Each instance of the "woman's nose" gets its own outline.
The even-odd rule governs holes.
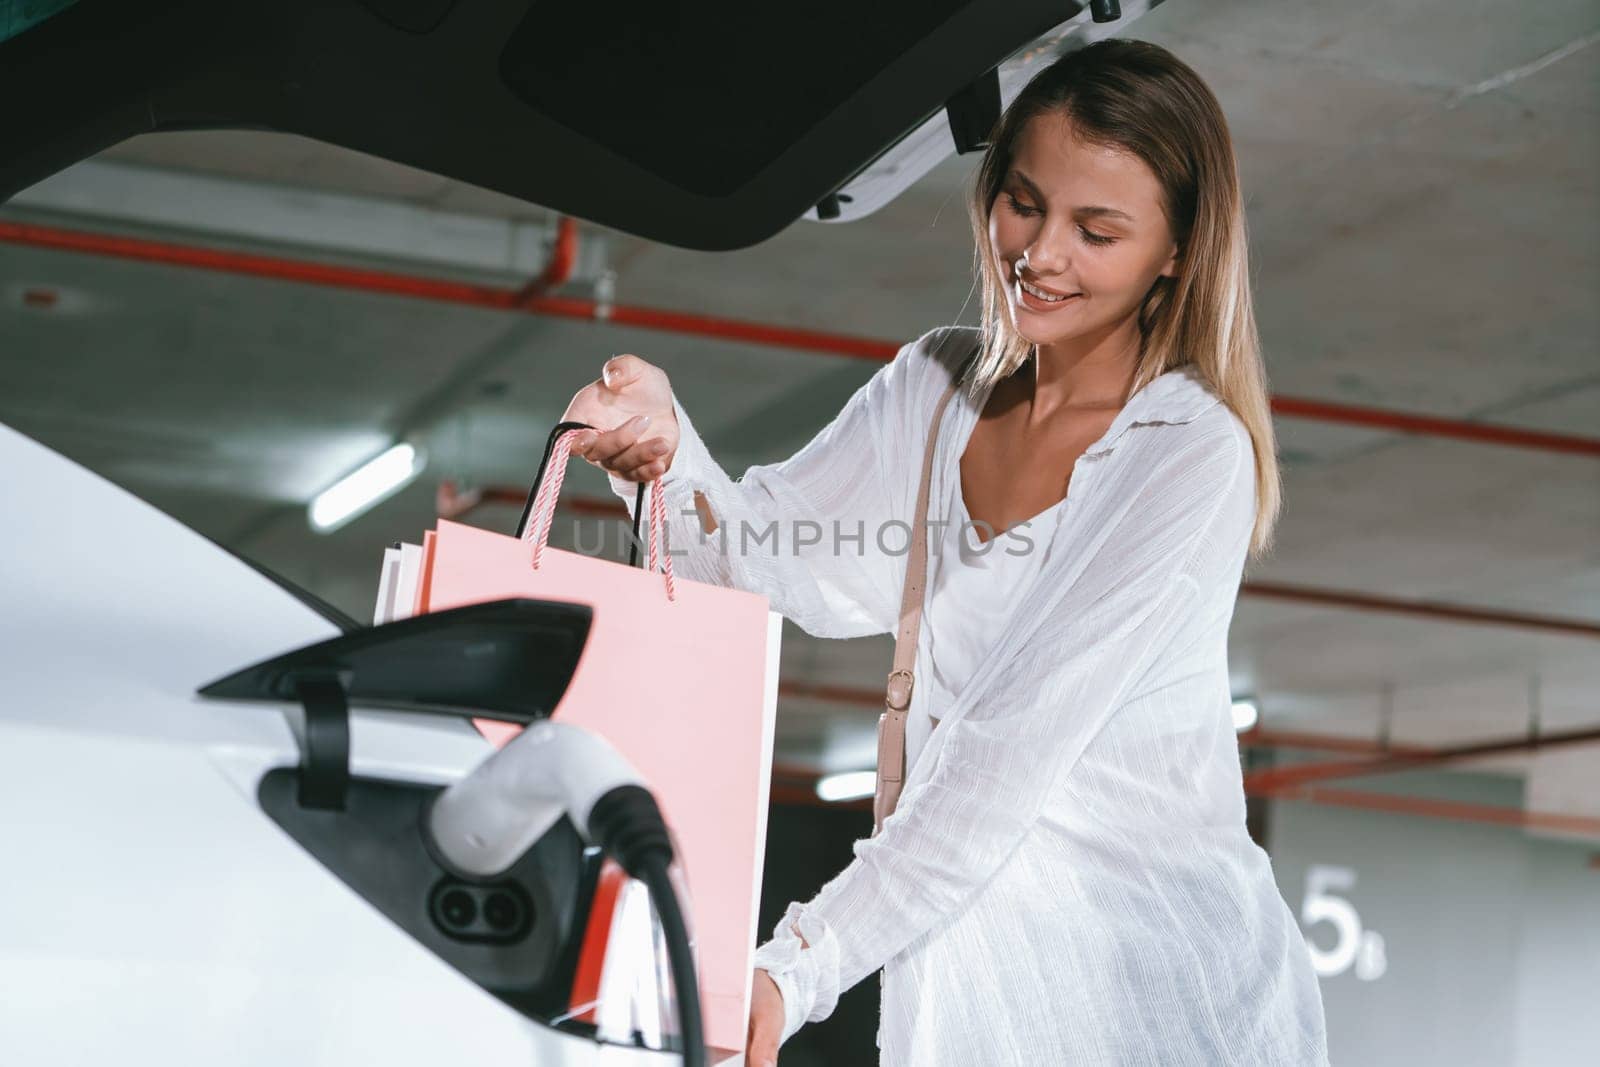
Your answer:
[[[1067,237],[1056,226],[1047,226],[1041,229],[1036,239],[1026,248],[1023,265],[1036,274],[1052,274],[1061,272],[1070,264]]]

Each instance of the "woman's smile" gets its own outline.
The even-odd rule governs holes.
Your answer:
[[[1015,277],[1011,290],[1014,302],[1022,308],[1040,314],[1055,312],[1067,306],[1076,304],[1082,297],[1082,293],[1062,293],[1037,287],[1019,277]]]

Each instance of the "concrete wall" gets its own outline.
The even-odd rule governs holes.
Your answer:
[[[1280,889],[1294,911],[1303,915],[1309,887],[1328,917],[1305,926],[1317,951],[1332,955],[1343,935],[1337,925],[1346,900],[1357,918],[1367,946],[1351,960],[1327,959],[1340,972],[1322,978],[1333,1064],[1477,1067],[1573,1065],[1600,1063],[1600,869],[1590,865],[1600,847],[1534,837],[1514,828],[1279,801],[1273,806],[1269,838]],[[1452,798],[1517,807],[1520,784],[1495,777],[1452,775],[1447,786]],[[1441,781],[1408,780],[1407,790],[1439,793]],[[1354,875],[1354,883],[1340,888],[1341,871]],[[1383,939],[1380,953],[1371,933]]]

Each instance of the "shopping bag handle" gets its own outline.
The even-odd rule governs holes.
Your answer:
[[[532,566],[538,569],[553,520],[556,502],[563,482],[573,433],[596,428],[579,421],[564,421],[556,424],[548,438],[544,454],[516,530],[518,539],[533,541]],[[660,478],[649,483],[651,490],[650,524],[648,533],[649,571],[656,572],[660,558],[669,600],[675,600],[675,586],[670,555],[657,549],[664,546],[666,518]],[[643,518],[646,483],[640,481],[637,491],[629,553],[629,566],[639,566],[638,554],[640,523]]]

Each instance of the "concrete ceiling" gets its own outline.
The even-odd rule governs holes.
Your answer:
[[[1129,29],[1189,60],[1219,92],[1237,141],[1250,210],[1259,314],[1274,393],[1593,437],[1600,431],[1600,3],[1580,0],[1514,6],[1500,2],[1328,3],[1171,0]],[[664,367],[729,473],[792,454],[878,366],[875,362],[0,244],[0,418],[89,465],[226,544],[297,579],[359,617],[370,611],[380,546],[430,526],[439,478],[478,484],[527,482],[551,423],[611,353],[632,350]],[[1245,578],[1600,621],[1600,461],[1591,458],[1280,417],[1287,502],[1274,554],[1248,568]],[[1438,745],[1521,732],[1536,703],[1545,729],[1600,723],[1600,648],[1595,639],[1241,597],[1229,649],[1236,694],[1255,694],[1273,726],[1372,737],[1387,707],[1393,739]],[[586,253],[615,272],[618,301],[905,342],[937,323],[976,320],[963,192],[975,161],[953,157],[882,212],[847,226],[800,223],[764,245],[735,253],[692,253],[586,228]],[[440,224],[543,228],[538,207],[297,138],[229,131],[148,136],[105,153],[97,177],[189,182],[197,204],[261,200],[263,217],[314,222],[350,199]],[[310,534],[303,513],[310,495],[405,429],[424,435],[434,460],[424,480],[333,536]],[[71,175],[3,214],[55,224],[284,252],[260,231],[218,235],[215,209],[204,226],[71,199]],[[840,770],[871,764],[874,706],[790,699],[781,713],[779,757]],[[887,639],[824,643],[786,630],[785,679],[876,690],[892,648]],[[357,260],[435,276],[433,240]],[[597,471],[574,466],[569,492],[608,497]],[[509,284],[515,256],[468,274]],[[507,530],[515,511],[485,507],[472,520]],[[26,307],[24,290],[56,291],[54,308]]]

